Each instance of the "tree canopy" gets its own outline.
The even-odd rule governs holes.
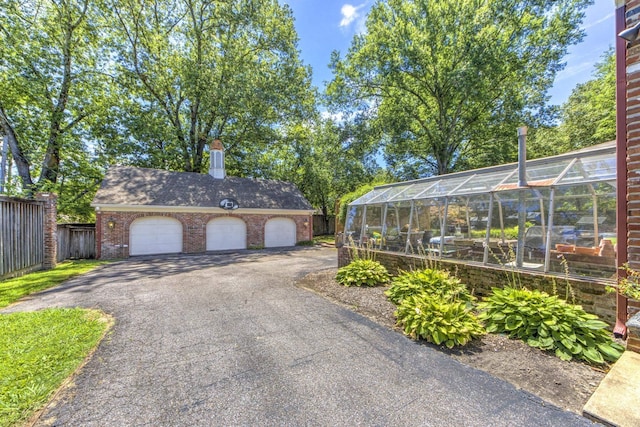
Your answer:
[[[220,137],[226,149],[227,171],[230,175],[278,179],[294,182],[317,209],[330,214],[339,198],[363,184],[413,178],[512,161],[517,154],[515,128],[529,124],[534,154],[572,149],[610,139],[615,133],[613,52],[609,52],[597,69],[594,80],[577,87],[557,117],[545,94],[560,69],[568,46],[581,40],[580,23],[589,0],[438,0],[378,0],[369,13],[366,32],[355,37],[344,58],[335,51],[330,62],[335,75],[324,96],[331,113],[322,117],[316,89],[311,86],[311,69],[301,61],[291,8],[277,0],[62,0],[0,0],[0,134],[9,140],[12,175],[6,187],[11,194],[30,194],[41,190],[58,192],[62,220],[91,221],[94,212],[89,205],[107,166],[117,163],[179,171],[205,172],[208,167],[207,143]],[[387,162],[387,172],[376,165],[381,156]]]
[[[230,2],[206,0],[142,1],[109,1],[109,9],[113,11],[116,28],[113,38],[119,61],[118,73],[123,84],[127,104],[123,105],[120,118],[132,132],[124,143],[130,145],[130,162],[177,170],[200,172],[206,171],[205,152],[206,142],[218,137],[224,141],[231,170],[241,174],[247,171],[245,160],[280,140],[279,127],[284,124],[309,118],[315,110],[314,96],[310,83],[310,69],[301,63],[297,49],[297,40],[290,9],[274,0],[241,0]]]
[[[405,179],[455,171],[461,163],[479,166],[478,159],[487,164],[496,164],[512,159],[516,152],[513,136],[517,127],[532,121],[531,117],[544,113],[547,91],[563,65],[561,61],[569,46],[581,40],[583,34],[579,27],[588,0],[546,0],[526,1],[504,0],[478,0],[464,1],[389,0],[376,2],[367,18],[366,33],[356,36],[344,59],[335,54],[332,63],[335,76],[327,90],[332,108],[352,114],[367,110],[383,133],[385,159],[394,174]]]
[[[551,126],[542,126],[535,129],[530,140],[529,149],[531,157],[541,157],[576,150],[596,144],[616,139],[616,120],[615,89],[616,83],[615,52],[611,49],[602,56],[602,60],[596,64],[592,79],[575,87],[566,102],[561,106],[559,120],[559,124]]]
[[[103,57],[98,28],[101,20],[94,3],[87,0],[76,0],[61,2],[42,0],[19,1],[11,0],[0,0],[0,122],[0,129],[8,141],[19,180],[8,184],[8,188],[21,189],[29,195],[36,189],[53,190],[64,195],[70,190],[69,197],[63,197],[64,202],[72,204],[79,198],[91,193],[100,177],[88,158],[87,137],[90,131],[86,123],[92,116],[100,113],[104,99],[101,94],[105,82],[99,74]],[[69,189],[62,177],[75,175],[87,190]],[[84,167],[84,172],[80,178],[76,172],[78,167]]]

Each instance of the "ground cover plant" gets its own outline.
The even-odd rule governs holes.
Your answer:
[[[100,265],[108,263],[104,261],[86,260],[76,260],[74,261],[69,261],[59,264],[52,270],[41,271],[32,273],[19,277],[0,282],[0,308],[5,307],[26,295],[55,286],[70,278],[87,272]]]
[[[388,283],[390,277],[385,267],[377,261],[370,259],[360,259],[355,259],[346,266],[338,269],[336,276],[336,280],[344,286],[376,286]]]
[[[475,300],[465,285],[461,283],[459,279],[453,276],[448,271],[432,268],[419,270],[402,272],[392,280],[392,286],[384,293],[394,304],[398,305],[407,297],[421,293],[436,294],[441,296],[448,300],[458,300],[471,303]]]
[[[473,312],[475,298],[471,295],[466,286],[448,272],[437,268],[426,268],[420,270],[403,272],[393,279],[391,287],[385,293],[388,299],[398,306],[395,313],[397,324],[401,326],[405,334],[416,339],[421,338],[438,345],[443,344],[449,348],[466,345],[470,341],[485,334],[484,329]]]
[[[413,338],[421,338],[438,345],[443,344],[448,348],[465,345],[473,339],[485,334],[484,329],[476,317],[464,301],[452,300],[437,294],[420,293],[403,298],[395,314],[398,322],[402,327],[405,334]]]
[[[26,420],[49,399],[52,394],[61,384],[82,362],[102,338],[110,323],[109,319],[101,312],[94,310],[70,309],[50,309],[45,311],[6,314],[0,315],[0,403],[0,426],[9,426]]]
[[[595,365],[602,365],[608,362],[615,362],[624,350],[622,346],[612,341],[608,325],[596,316],[585,312],[581,306],[569,304],[555,295],[551,296],[544,292],[508,286],[503,289],[493,288],[491,295],[478,305],[480,312],[479,318],[484,322],[488,333],[506,333],[509,337],[521,339],[532,347],[554,352],[562,360],[568,361],[574,358]]]

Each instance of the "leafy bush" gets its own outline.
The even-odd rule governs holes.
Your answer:
[[[388,283],[390,277],[385,267],[377,261],[369,259],[355,259],[348,265],[339,269],[336,276],[336,280],[344,286],[368,286],[370,287]]]
[[[503,289],[494,288],[492,295],[486,298],[478,307],[481,312],[478,317],[485,322],[487,332],[507,333],[511,338],[519,338],[531,346],[550,351],[555,351],[556,356],[567,361],[574,358],[598,365],[608,362],[616,362],[624,348],[612,341],[607,324],[594,315],[586,313],[581,306],[569,304],[555,296],[550,296],[543,292],[507,287]]]
[[[470,303],[476,299],[470,294],[465,285],[460,282],[460,280],[452,276],[446,271],[435,269],[425,269],[411,272],[404,272],[392,280],[392,286],[385,293],[390,300],[397,305],[409,296],[425,293],[432,295],[438,295],[449,301],[462,301]]]
[[[450,301],[439,295],[430,295],[426,293],[415,294],[404,298],[395,313],[398,324],[402,325],[404,333],[414,338],[422,338],[438,345],[443,344],[449,348],[459,345],[466,345],[470,340],[484,335],[485,331],[476,317],[463,301]]]

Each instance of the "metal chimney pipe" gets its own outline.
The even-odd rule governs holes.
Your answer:
[[[523,126],[518,128],[518,170],[519,174],[518,187],[527,187],[526,168],[526,145],[527,127]]]

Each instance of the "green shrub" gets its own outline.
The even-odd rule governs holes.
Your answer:
[[[593,364],[600,365],[609,362],[616,362],[624,348],[612,341],[607,324],[594,315],[586,313],[581,306],[569,304],[555,296],[550,296],[543,292],[507,287],[503,289],[494,288],[492,294],[479,305],[480,314],[479,319],[485,322],[487,332],[506,333],[512,338],[519,338],[531,346],[550,351],[555,351],[556,356],[567,361],[575,358]]]
[[[336,276],[336,280],[341,284],[345,286],[368,286],[370,287],[388,283],[390,277],[386,269],[383,265],[376,261],[368,259],[355,259],[348,265],[339,269]]]
[[[459,345],[465,345],[471,340],[486,333],[476,317],[463,301],[450,301],[439,295],[432,295],[421,293],[404,298],[395,313],[398,324],[402,326],[405,334],[415,338],[422,338],[438,345],[443,344],[449,348]]]
[[[392,280],[392,285],[385,293],[390,300],[397,305],[409,296],[419,294],[424,292],[431,295],[438,295],[449,301],[462,301],[470,303],[476,300],[469,292],[466,286],[460,282],[460,280],[450,275],[447,271],[435,269],[425,269],[408,272],[403,272]]]

